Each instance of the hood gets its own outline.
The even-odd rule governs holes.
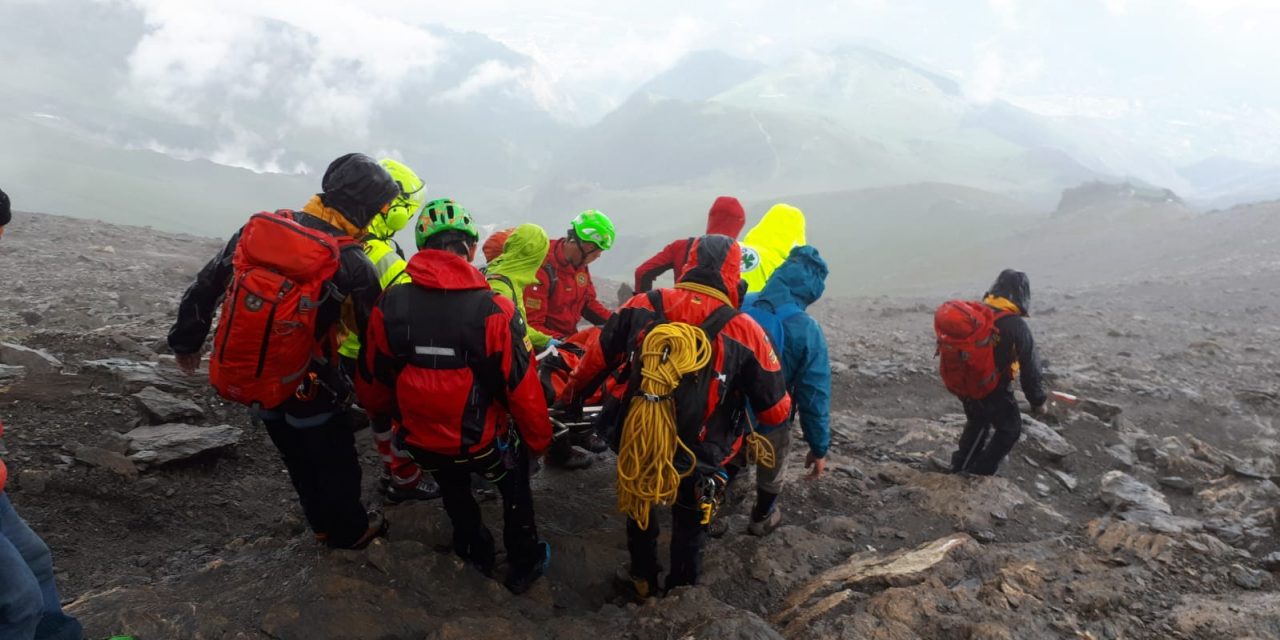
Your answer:
[[[768,210],[760,222],[748,232],[744,239],[745,243],[757,249],[787,256],[793,247],[807,244],[805,216],[800,209],[787,204],[776,204]]]
[[[737,198],[729,196],[721,196],[715,200],[708,214],[706,233],[724,235],[736,239],[745,225],[745,211]]]
[[[325,206],[319,194],[311,198],[301,210],[305,213],[323,221],[337,229],[341,230],[344,234],[353,239],[357,239],[363,236],[360,229],[352,223],[338,210]]]
[[[735,239],[722,235],[705,235],[696,239],[690,249],[690,256],[679,284],[691,283],[715,289],[726,296],[735,307],[740,305],[739,283],[741,279],[741,250]]]
[[[784,262],[773,273],[758,299],[768,301],[776,309],[792,301],[804,309],[820,299],[825,290],[825,281],[829,273],[828,266],[816,248],[807,245],[794,248]]]
[[[502,252],[506,241],[514,230],[512,227],[494,232],[486,239],[482,246],[482,252],[487,263],[493,262]]]
[[[318,194],[326,207],[336,209],[358,229],[365,229],[381,210],[401,194],[401,187],[384,168],[370,157],[359,153],[350,153],[335,159],[328,167],[322,179],[322,193]],[[356,239],[362,234],[352,234]]]
[[[503,246],[503,252],[487,266],[486,273],[490,275],[502,275],[509,279],[518,287],[525,287],[537,282],[537,272],[544,262],[550,245],[546,232],[538,225],[527,223],[515,228]]]
[[[1006,269],[999,274],[999,276],[985,295],[1004,298],[1012,302],[1018,306],[1023,316],[1030,315],[1031,293],[1029,279],[1025,273],[1011,269]]]
[[[488,285],[483,275],[472,265],[463,258],[451,252],[434,249],[425,249],[414,254],[407,264],[406,271],[414,284],[434,289],[455,290],[487,289]]]

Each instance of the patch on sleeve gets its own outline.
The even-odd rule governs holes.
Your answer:
[[[525,303],[527,308],[540,310],[542,307],[542,300],[537,298],[526,298]]]
[[[532,353],[534,348],[530,338],[526,335],[523,339],[523,343],[527,351]]]

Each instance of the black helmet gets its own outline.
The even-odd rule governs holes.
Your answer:
[[[1031,293],[1029,279],[1025,273],[1011,269],[1007,269],[1001,272],[987,293],[989,295],[1006,298],[1016,304],[1024,316],[1030,313]]]
[[[321,198],[325,205],[338,210],[351,223],[362,229],[366,227],[384,206],[400,195],[401,188],[386,170],[371,157],[357,152],[340,156],[330,164],[323,177]]]

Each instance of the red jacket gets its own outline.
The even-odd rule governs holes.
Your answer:
[[[791,414],[791,402],[779,359],[763,329],[748,316],[739,312],[727,322],[716,338],[712,363],[716,376],[709,388],[699,442],[686,442],[700,459],[719,466],[733,455],[741,443],[744,403],[749,403],[761,423],[772,426],[785,422]],[[657,290],[666,320],[701,325],[724,304],[722,296],[736,306],[741,252],[737,242],[723,236],[703,236],[694,243],[690,267],[677,288]],[[641,346],[645,333],[658,316],[648,293],[633,297],[606,323],[598,342],[594,343],[572,374],[570,382],[561,395],[560,401],[567,403],[608,377],[606,411],[610,402],[625,407],[630,373],[626,371],[631,353]],[[614,441],[617,434],[605,433],[600,435]],[[708,288],[720,294],[708,295]]]
[[[657,254],[639,266],[635,272],[634,289],[636,293],[643,293],[652,289],[655,280],[668,270],[673,270],[674,282],[679,282],[684,273],[690,255],[689,250],[692,243],[695,239],[691,237],[671,242]],[[713,204],[708,214],[706,233],[723,235],[736,239],[745,225],[745,212],[739,201],[735,198],[721,195]]]
[[[439,250],[423,250],[411,257],[406,270],[412,282],[388,287],[373,312],[365,340],[357,386],[360,402],[372,415],[391,415],[397,439],[411,446],[446,455],[467,455],[481,451],[506,432],[508,409],[529,451],[536,456],[549,447],[552,429],[524,324],[511,301],[492,292],[482,275],[461,257]]]
[[[529,324],[534,328],[553,337],[560,339],[577,332],[578,319],[584,318],[594,325],[603,325],[612,313],[599,302],[589,269],[585,267],[575,268],[564,260],[560,250],[566,239],[552,240],[544,263],[538,274],[538,283],[527,287],[524,293],[524,301]]]

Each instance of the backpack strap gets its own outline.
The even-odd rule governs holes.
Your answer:
[[[663,297],[659,289],[654,289],[649,291],[646,295],[649,302],[652,307],[656,317],[655,323],[666,323],[667,319],[665,314]]]
[[[506,285],[511,292],[513,304],[515,302],[516,290],[513,282],[506,275],[494,273],[495,274],[486,274],[486,281],[498,281]]]
[[[708,316],[700,326],[703,330],[710,342],[714,343],[722,331],[741,311],[729,305],[722,305]]]
[[[686,242],[683,260],[680,265],[677,266],[677,270],[683,269],[689,260],[694,242],[696,238],[694,237],[689,237]]]

